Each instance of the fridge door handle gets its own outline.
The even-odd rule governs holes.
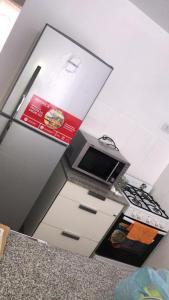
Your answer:
[[[41,66],[38,65],[33,73],[26,86],[23,92],[19,98],[19,99],[11,115],[10,117],[9,115],[9,119],[0,136],[0,144],[1,144],[6,135],[17,112],[21,106],[25,99],[33,84],[39,73],[41,69]]]
[[[31,88],[41,69],[41,66],[38,65],[34,71],[26,86],[17,103],[15,107],[11,116],[14,117],[17,112],[19,109],[21,105],[25,99]]]

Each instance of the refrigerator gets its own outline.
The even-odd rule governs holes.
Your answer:
[[[41,192],[44,188],[48,180],[83,121],[90,108],[110,75],[113,68],[94,54],[70,38],[49,25],[46,25],[30,54],[23,68],[6,98],[6,101],[0,113],[0,222],[8,225],[14,230],[19,230]]]

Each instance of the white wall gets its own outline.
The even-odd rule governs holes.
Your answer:
[[[74,39],[95,53],[110,64],[114,66],[114,70],[110,78],[87,117],[82,128],[98,136],[105,133],[114,138],[121,151],[132,164],[129,173],[146,181],[152,185],[169,162],[169,137],[159,130],[164,121],[169,121],[169,87],[168,83],[169,73],[169,62],[168,58],[169,48],[169,35],[146,16],[130,2],[126,0],[83,0],[27,0],[10,36],[0,56],[0,89],[1,101],[20,68],[33,42],[42,29],[45,23],[49,23]]]
[[[155,249],[146,261],[144,265],[156,268],[164,268],[169,269],[169,257],[168,253],[169,247],[169,237],[167,234],[167,236],[163,238],[163,239],[160,243]]]
[[[155,184],[153,188],[152,193],[155,198],[165,210],[169,216],[169,165],[168,165],[159,178]],[[169,270],[169,257],[168,253],[169,247],[169,233],[160,243],[159,245],[148,258],[145,264],[153,267],[162,268],[168,268]]]
[[[169,19],[168,15],[169,9],[169,1],[163,0],[129,0],[141,9],[151,18],[161,26],[167,31],[169,32]]]
[[[160,177],[159,177],[152,190],[152,194],[157,201],[165,208],[165,210],[169,216],[169,164],[162,173]]]

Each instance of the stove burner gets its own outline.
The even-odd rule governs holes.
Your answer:
[[[132,203],[137,206],[141,207],[142,205],[140,201],[138,199],[134,198],[132,198],[134,199],[130,198],[131,203]]]
[[[135,187],[129,184],[128,184],[123,188],[123,192],[130,202],[134,205],[155,214],[167,219],[169,219],[164,210],[162,210],[159,204],[154,200],[152,196],[143,190]]]
[[[159,207],[152,207],[151,210],[155,213],[159,215],[161,214],[161,211]]]

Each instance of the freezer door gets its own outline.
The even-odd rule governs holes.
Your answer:
[[[69,119],[69,126],[73,118],[77,118],[79,122],[73,130],[77,130],[77,128],[86,115],[98,94],[112,71],[112,67],[107,64],[90,52],[59,32],[47,25],[28,60],[13,89],[3,110],[6,113],[10,115],[14,109],[32,75],[38,66],[41,68],[31,88],[16,115],[17,120],[22,118],[22,123],[25,122],[30,126],[36,127],[37,130],[44,130],[43,118],[39,119],[38,114],[43,114],[43,108],[40,112],[35,109],[33,117],[32,114],[34,104],[33,102],[29,112],[27,110],[23,119],[22,117],[26,109],[32,98],[36,96],[41,99],[43,106],[45,105],[46,101],[51,104],[62,110],[66,113],[70,114]],[[68,125],[64,130],[71,130]],[[44,133],[50,134],[50,129]],[[39,124],[35,122],[38,120]]]
[[[0,222],[8,225],[15,230],[19,230],[22,224],[38,197],[40,193],[64,152],[66,148],[62,145],[43,136],[35,132],[16,123],[13,122],[0,147]],[[5,119],[0,118],[0,126]]]

